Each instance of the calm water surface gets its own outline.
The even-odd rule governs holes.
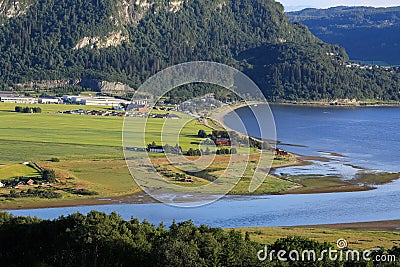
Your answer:
[[[352,165],[374,171],[400,172],[400,108],[382,107],[360,108],[306,107],[271,105],[275,120],[278,140],[285,144],[292,144],[280,146],[285,149],[303,155],[328,157],[333,160],[329,163],[317,162],[313,165],[306,167],[295,167],[280,169],[279,172],[293,174],[308,174],[339,175],[350,179],[358,170],[347,165]],[[236,111],[243,120],[250,135],[259,135],[254,118],[249,108],[243,108]],[[240,129],[232,115],[228,114],[225,119],[225,124],[234,129]],[[337,153],[344,157],[333,156],[328,153]],[[259,107],[254,107],[255,111],[263,109]]]

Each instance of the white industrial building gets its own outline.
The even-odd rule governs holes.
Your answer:
[[[39,98],[38,101],[39,104],[60,104],[62,101],[58,98]]]
[[[80,104],[84,105],[97,106],[118,106],[121,104],[130,104],[130,101],[122,100],[124,99],[119,99],[111,97],[86,97],[81,99]]]
[[[38,99],[37,98],[29,97],[6,97],[0,96],[0,102],[8,103],[12,103],[29,104],[36,104],[38,103]]]

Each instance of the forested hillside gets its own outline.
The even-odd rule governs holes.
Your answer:
[[[294,22],[300,22],[308,26],[311,32],[321,39],[328,43],[339,44],[346,48],[349,55],[352,60],[358,60],[369,61],[380,64],[384,62],[391,65],[400,65],[400,7],[383,8],[361,7],[337,7],[328,9],[306,9],[301,11],[287,13],[288,17]]]
[[[344,98],[398,100],[400,84],[398,70],[346,68],[345,63],[348,59],[346,52],[338,46],[325,44],[310,33],[304,26],[291,24],[284,14],[283,6],[271,0],[193,0],[171,2],[164,0],[95,0],[91,1],[73,0],[20,0],[16,9],[14,1],[1,1],[0,16],[1,20],[0,35],[0,86],[4,89],[11,87],[22,90],[21,86],[31,81],[92,78],[92,79],[123,82],[136,89],[149,76],[164,68],[178,63],[195,60],[210,60],[228,64],[246,72],[257,82],[269,100],[329,99]],[[21,10],[16,13],[9,10]]]

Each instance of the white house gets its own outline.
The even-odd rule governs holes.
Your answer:
[[[130,103],[134,105],[147,105],[148,103],[148,101],[144,99],[132,99]]]
[[[5,186],[0,180],[0,188],[5,187]]]

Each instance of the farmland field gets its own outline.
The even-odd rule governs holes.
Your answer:
[[[331,226],[305,227],[275,227],[253,228],[242,228],[236,229],[243,233],[248,232],[250,235],[251,240],[264,244],[269,244],[275,242],[277,239],[288,236],[298,236],[307,238],[322,242],[329,242],[336,245],[336,241],[343,238],[348,241],[350,249],[364,250],[379,247],[389,248],[400,245],[400,233],[391,229],[387,230],[353,229],[335,229],[341,227],[341,225],[329,225]],[[390,222],[381,222],[382,226]],[[354,226],[363,225],[362,223],[359,224],[355,223]],[[375,223],[365,223],[366,225]]]
[[[76,109],[82,108],[82,106],[60,105],[49,105],[41,106],[42,110],[42,114],[24,114],[11,112],[17,104],[8,104],[0,103],[0,149],[2,152],[0,155],[0,164],[20,163],[27,161],[44,161],[54,157],[58,157],[65,160],[76,159],[122,159],[121,136],[122,118],[108,117],[103,118],[92,116],[59,114],[58,111]]]
[[[65,105],[40,105],[43,113],[35,114],[14,113],[15,106],[29,106],[34,107],[38,105],[31,105],[0,103],[0,168],[0,178],[5,179],[22,176],[27,177],[41,176],[35,170],[20,163],[27,162],[34,162],[45,168],[54,170],[58,176],[59,184],[50,189],[62,195],[62,199],[69,200],[77,198],[92,198],[115,197],[137,193],[140,189],[133,180],[125,163],[122,146],[122,133],[124,121],[124,117],[61,114],[60,111],[83,109],[84,110],[101,110],[105,107]],[[202,139],[197,137],[197,133],[201,129],[211,134],[211,128],[187,115],[179,113],[181,120],[149,118],[145,129],[146,135],[144,144],[139,137],[144,134],[138,125],[144,125],[146,118],[134,117],[129,118],[129,125],[124,134],[128,134],[132,141],[131,145],[143,148],[152,143],[161,144],[161,131],[163,143],[173,146],[178,142],[184,152],[190,148],[197,149]],[[263,193],[281,191],[291,187],[293,184],[273,177],[269,177],[257,193]],[[248,191],[251,174],[250,168],[246,173],[244,179],[237,186],[233,193],[240,194]],[[24,203],[34,200],[30,198],[10,200],[3,195],[0,199],[0,206],[5,207],[12,201],[18,202],[22,208]],[[96,195],[72,195],[70,189],[88,190],[88,192],[96,192]],[[195,182],[193,186],[208,182],[200,178],[193,177]],[[0,194],[8,194],[10,190],[2,187]],[[238,153],[243,153],[249,149],[238,148]],[[154,158],[160,157],[160,154],[153,154]],[[252,148],[251,153],[257,153]],[[278,163],[287,163],[283,161]]]
[[[36,170],[30,167],[23,164],[12,164],[8,165],[0,166],[0,179],[9,179],[15,177],[21,176],[28,177],[35,177],[40,176],[40,173]]]
[[[83,115],[75,115],[59,114],[58,111],[77,109],[104,109],[97,107],[78,106],[68,105],[41,105],[43,112],[39,114],[24,114],[12,112],[17,104],[0,103],[0,151],[0,164],[18,163],[28,161],[44,161],[54,157],[66,160],[98,160],[123,159],[122,142],[123,117],[106,117]],[[194,137],[199,129],[208,129],[204,126],[198,125],[193,121],[187,124],[181,133],[180,144],[184,150],[189,148],[192,142],[202,140]],[[160,142],[159,133],[162,129],[165,119],[149,119],[149,123],[146,129],[146,142]],[[179,120],[171,121],[171,129],[177,131],[169,133],[171,139],[175,137],[179,131]],[[145,119],[141,118],[133,118],[143,123]],[[138,142],[137,146],[144,146]],[[165,143],[169,141],[167,136]]]

